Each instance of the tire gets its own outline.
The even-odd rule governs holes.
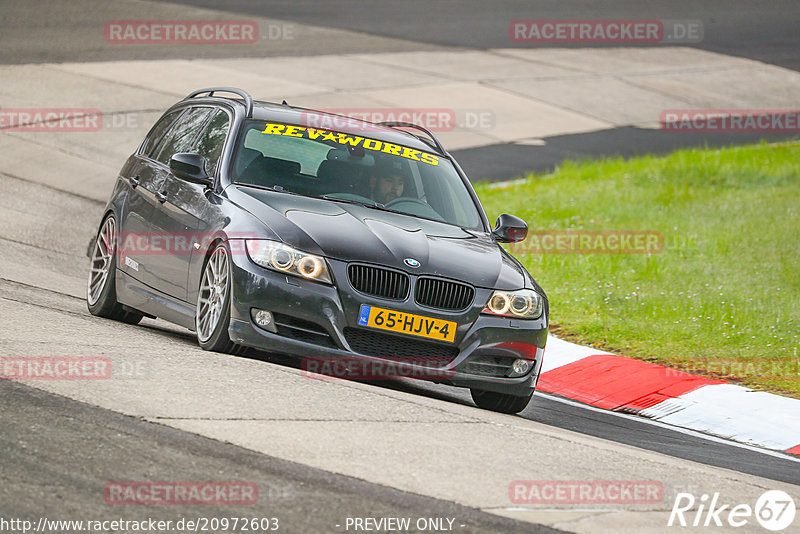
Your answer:
[[[92,315],[119,321],[134,325],[139,323],[144,316],[121,305],[116,298],[115,277],[117,266],[117,225],[114,215],[109,215],[103,221],[99,229],[90,254],[90,269],[87,284],[87,308]]]
[[[509,414],[516,414],[524,410],[533,396],[533,391],[530,395],[524,396],[517,396],[501,393],[471,389],[471,395],[476,405],[481,408],[492,411]]]
[[[232,272],[230,262],[230,252],[224,244],[218,244],[206,258],[201,277],[195,316],[195,331],[198,343],[203,350],[239,355],[244,354],[247,349],[231,341],[227,331],[230,321],[231,284]]]

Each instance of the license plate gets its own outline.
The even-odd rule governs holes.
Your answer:
[[[457,323],[452,321],[448,321],[414,314],[385,309],[369,305],[362,304],[360,308],[359,325],[385,330],[450,342],[454,342]]]

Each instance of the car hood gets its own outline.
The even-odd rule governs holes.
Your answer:
[[[525,286],[525,272],[487,233],[466,230],[455,226],[405,215],[382,211],[355,204],[350,204],[246,187],[237,187],[236,201],[270,228],[283,242],[305,251],[348,262],[355,261],[378,264],[403,270],[412,274],[434,275],[465,281],[478,287],[506,289],[518,289]],[[405,259],[416,259],[421,265],[413,269],[405,263]]]

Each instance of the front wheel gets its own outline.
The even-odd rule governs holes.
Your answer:
[[[478,407],[497,412],[509,414],[515,414],[524,410],[533,396],[533,392],[526,396],[516,396],[508,394],[480,390],[474,389],[470,389],[473,400]]]
[[[234,354],[240,354],[245,350],[231,341],[227,331],[230,322],[231,270],[228,248],[223,244],[219,244],[211,253],[207,259],[201,280],[196,310],[195,326],[198,343],[204,350]]]

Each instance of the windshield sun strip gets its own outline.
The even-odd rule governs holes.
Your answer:
[[[266,122],[264,128],[261,133],[267,135],[285,136],[320,141],[330,141],[350,150],[370,150],[400,157],[434,166],[438,166],[440,156],[425,151],[374,139],[363,137],[357,135],[331,131],[309,127]]]

